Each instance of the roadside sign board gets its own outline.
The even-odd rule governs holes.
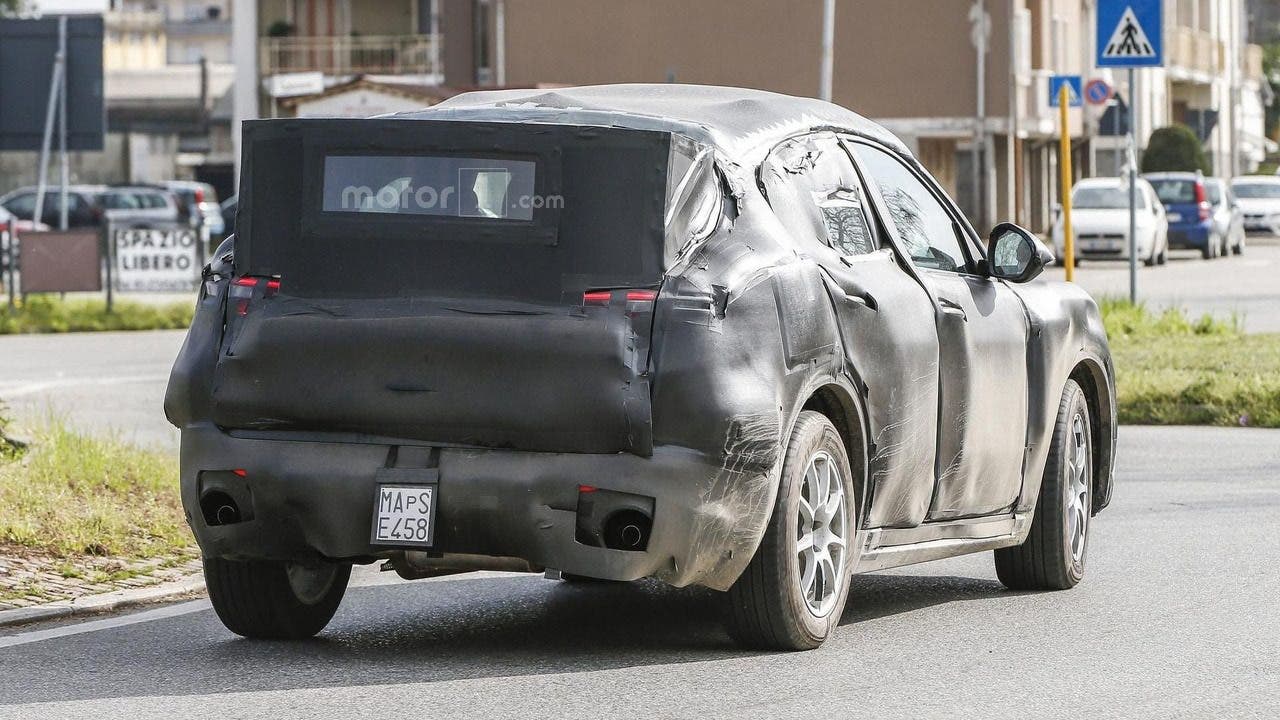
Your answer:
[[[1155,67],[1164,66],[1162,10],[1163,0],[1098,0],[1096,11],[1096,52],[1095,65],[1099,67]]]
[[[1059,107],[1059,99],[1060,89],[1065,85],[1067,89],[1068,103],[1069,107],[1080,107],[1082,103],[1082,77],[1078,75],[1055,75],[1050,78],[1049,86],[1049,107]]]
[[[101,291],[102,286],[101,235],[96,228],[63,231],[23,232],[19,240],[21,257],[21,289],[23,293],[68,292]]]
[[[1113,89],[1106,81],[1099,78],[1091,79],[1085,86],[1084,93],[1086,101],[1093,105],[1106,105],[1112,97],[1113,93]]]
[[[201,270],[200,231],[186,225],[158,224],[111,226],[110,237],[113,259],[113,284],[116,290],[123,292],[181,292],[194,291],[198,286]]]
[[[37,19],[0,19],[0,150],[31,151],[41,149],[51,77],[59,42],[59,17],[47,15]],[[103,149],[105,129],[103,51],[104,22],[101,15],[71,15],[67,24],[67,148],[73,151],[95,151]]]

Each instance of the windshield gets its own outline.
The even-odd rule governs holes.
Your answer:
[[[1073,192],[1072,205],[1078,209],[1123,209],[1129,207],[1128,193],[1126,189],[1116,186],[1108,187],[1080,187]],[[1146,208],[1145,195],[1139,191],[1136,196],[1137,208]]]
[[[1157,197],[1165,204],[1184,203],[1196,203],[1196,182],[1192,180],[1164,180],[1156,179],[1151,181],[1152,185],[1156,192]]]
[[[1234,183],[1233,188],[1237,197],[1253,199],[1280,199],[1280,183]]]

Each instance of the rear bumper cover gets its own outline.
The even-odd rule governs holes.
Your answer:
[[[699,584],[726,590],[742,571],[757,546],[773,503],[772,469],[744,464],[740,458],[718,459],[683,447],[659,446],[649,459],[629,454],[548,453],[443,447],[405,453],[393,444],[266,439],[231,436],[210,424],[184,427],[182,434],[182,498],[189,522],[204,553],[210,556],[283,560],[320,556],[339,560],[383,556],[395,548],[370,544],[377,472],[410,455],[435,465],[438,488],[433,551],[519,557],[532,563],[579,575],[614,580],[630,580],[652,576],[676,586]],[[584,545],[575,540],[579,484],[654,497],[653,528],[646,551],[622,551]],[[200,509],[201,486],[235,468],[246,471],[237,494],[251,504],[252,519],[230,525],[208,525]]]
[[[1207,223],[1170,225],[1168,231],[1168,238],[1170,247],[1177,248],[1202,249],[1208,246],[1212,225]]]

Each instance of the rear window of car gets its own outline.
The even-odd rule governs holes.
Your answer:
[[[1157,197],[1165,204],[1178,203],[1196,203],[1195,182],[1190,180],[1165,180],[1157,179],[1151,181],[1152,185],[1156,192]]]
[[[1117,209],[1128,208],[1129,204],[1127,189],[1116,187],[1082,187],[1076,189],[1072,198],[1073,207],[1079,209]],[[1146,208],[1146,203],[1144,194],[1140,192],[1135,195],[1138,208]]]
[[[535,210],[545,201],[535,194],[536,161],[498,158],[444,156],[327,156],[324,161],[323,197],[322,210],[326,212],[355,213],[382,213],[523,221],[532,221]]]
[[[1233,183],[1233,189],[1237,197],[1252,199],[1280,199],[1280,183]]]
[[[1205,184],[1208,201],[1212,204],[1217,205],[1221,203],[1223,186],[1219,183],[1213,182],[1208,182]]]

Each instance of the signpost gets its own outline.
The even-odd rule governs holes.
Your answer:
[[[1130,301],[1137,303],[1136,194],[1137,154],[1136,137],[1138,94],[1135,90],[1135,68],[1164,66],[1162,0],[1098,0],[1096,35],[1097,42],[1095,64],[1099,67],[1128,68],[1129,105],[1132,114],[1130,118],[1128,186],[1130,211],[1129,233]]]
[[[1071,222],[1071,203],[1072,187],[1071,150],[1069,115],[1069,108],[1073,106],[1070,96],[1071,86],[1069,82],[1057,82],[1058,93],[1052,104],[1060,108],[1060,159],[1062,195],[1065,275],[1067,282],[1074,282],[1074,239]],[[1078,84],[1080,76],[1074,76]],[[1075,105],[1079,105],[1079,93]],[[1072,76],[1061,76],[1067,79]]]

